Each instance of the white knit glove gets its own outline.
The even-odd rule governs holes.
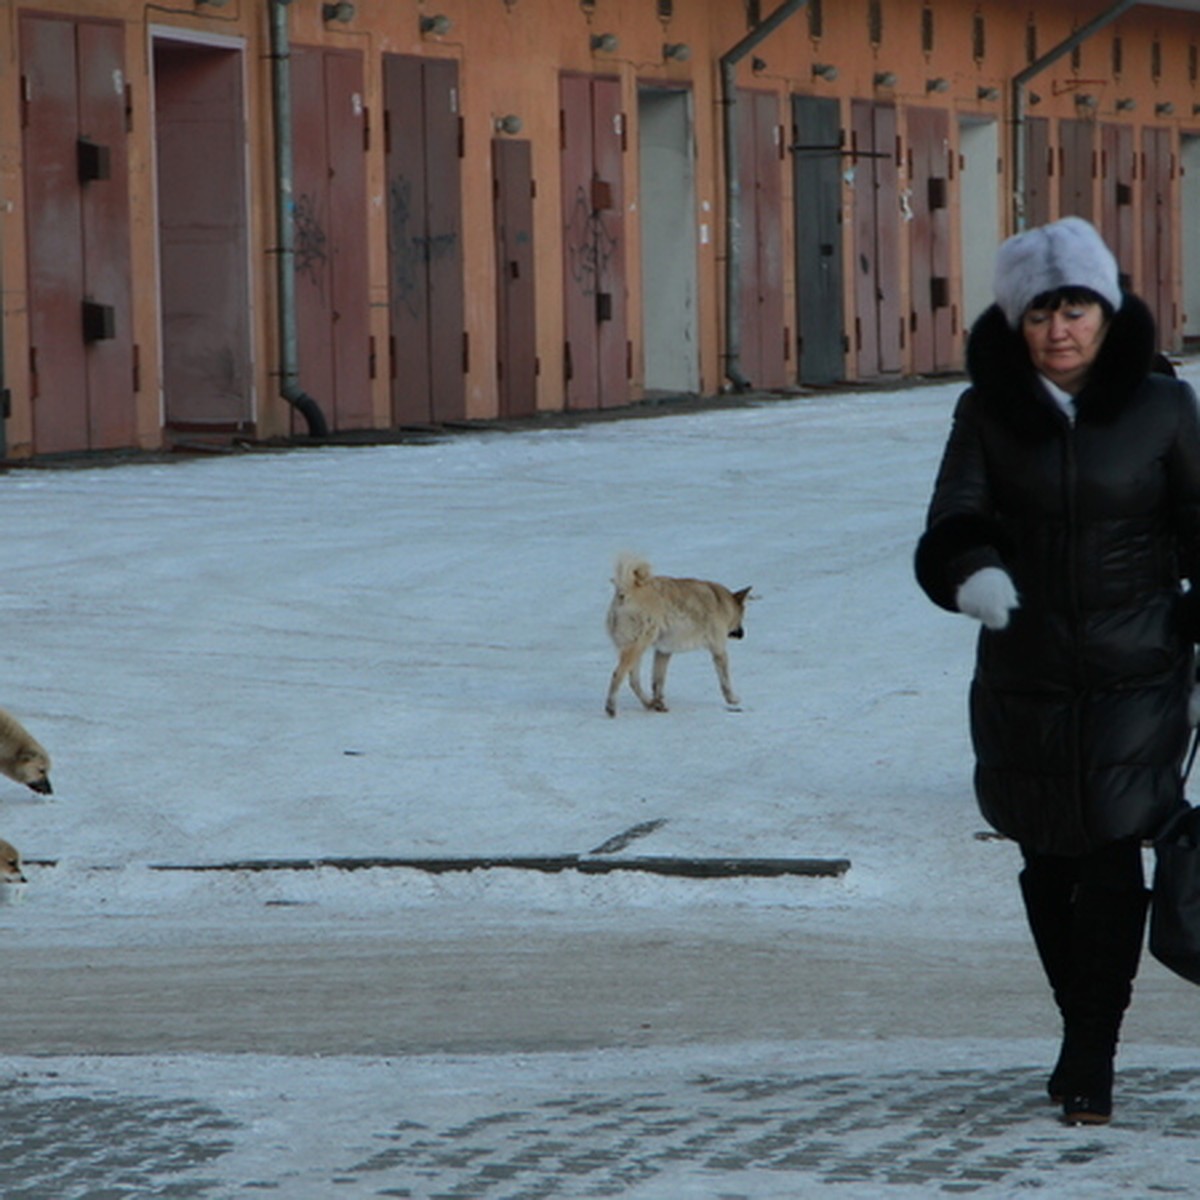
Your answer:
[[[956,604],[960,612],[978,619],[990,630],[1002,630],[1008,626],[1010,612],[1019,607],[1019,598],[1012,580],[1006,571],[998,567],[984,567],[968,577],[959,587],[956,594]]]

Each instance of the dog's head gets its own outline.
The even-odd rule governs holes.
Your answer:
[[[52,790],[49,775],[51,765],[49,755],[39,747],[24,751],[17,756],[14,766],[14,778],[36,792],[47,795],[52,794]]]
[[[0,838],[0,882],[27,882],[21,867],[21,859],[19,851],[8,842]]]
[[[744,638],[744,630],[743,625],[746,603],[750,595],[751,587],[747,587],[731,594],[735,602],[736,620],[729,632],[729,637],[739,639]]]

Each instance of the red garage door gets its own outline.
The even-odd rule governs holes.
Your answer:
[[[621,108],[618,80],[566,75],[560,81],[562,199],[565,331],[564,366],[567,408],[590,409],[627,403],[631,362],[627,335],[623,152],[625,148],[625,118]]]
[[[126,96],[123,65],[123,26],[115,23],[23,16],[20,23],[22,87],[26,101],[23,137],[34,438],[34,451],[40,454],[126,446],[135,443],[135,357],[132,338]]]
[[[391,343],[393,421],[398,425],[461,419],[465,414],[465,374],[468,364],[464,311],[461,176],[462,139],[457,63],[402,55],[384,55],[384,76],[390,288],[389,308]]]
[[[305,390],[317,399],[335,430],[370,427],[373,414],[371,399],[365,152],[362,56],[356,52],[292,46],[296,292],[300,379]]]
[[[901,363],[903,324],[899,253],[899,198],[896,153],[897,121],[895,107],[856,100],[852,107],[852,144],[851,163],[853,184],[855,335],[859,378],[870,378],[900,371]]]
[[[497,282],[497,368],[500,417],[531,415],[536,411],[536,316],[535,312],[533,190],[531,144],[525,140],[498,138],[492,141],[494,212]]]

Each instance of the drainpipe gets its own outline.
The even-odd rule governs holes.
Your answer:
[[[737,392],[748,391],[752,385],[741,372],[741,307],[739,287],[742,263],[741,214],[741,191],[738,167],[738,146],[736,68],[739,62],[788,18],[804,6],[808,0],[785,0],[778,9],[763,21],[719,60],[723,127],[725,207],[726,267],[725,279],[726,325],[725,375]]]
[[[1100,30],[1118,18],[1141,0],[1117,0],[1107,10],[1076,30],[1073,34],[1037,59],[1014,77],[1011,86],[1013,141],[1012,145],[1014,178],[1013,201],[1013,220],[1014,232],[1022,232],[1026,227],[1025,199],[1027,134],[1025,122],[1025,89],[1031,79]]]
[[[321,407],[299,385],[297,324],[295,292],[295,249],[292,149],[293,145],[288,7],[292,0],[269,0],[272,72],[276,193],[278,324],[281,394],[306,420],[310,437],[328,437],[329,429]]]
[[[11,394],[5,382],[4,336],[3,273],[3,262],[0,258],[0,461],[7,456],[6,436],[6,422],[10,414],[10,406]]]

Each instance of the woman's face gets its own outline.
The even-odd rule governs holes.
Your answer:
[[[1071,395],[1081,389],[1089,371],[1097,356],[1108,328],[1108,322],[1099,303],[1086,301],[1060,304],[1056,309],[1028,309],[1022,320],[1022,331],[1035,369]]]

